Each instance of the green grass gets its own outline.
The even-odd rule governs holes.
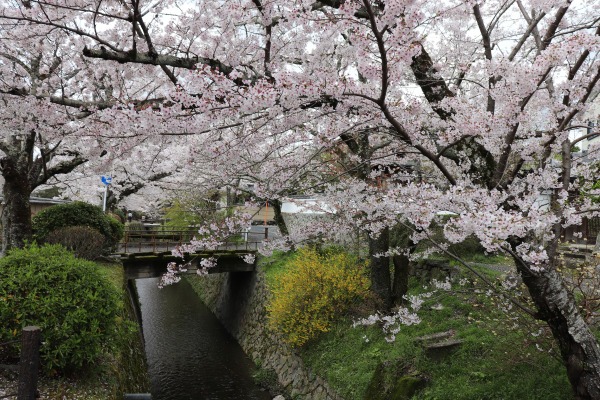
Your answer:
[[[439,293],[427,303],[419,313],[423,321],[418,325],[402,327],[393,343],[388,343],[380,326],[351,328],[353,320],[364,315],[364,310],[354,310],[351,315],[341,316],[328,331],[299,349],[301,356],[310,368],[328,381],[345,400],[363,400],[376,368],[381,362],[391,360],[400,364],[409,364],[427,378],[427,385],[414,396],[413,400],[420,399],[435,400],[478,399],[495,400],[570,400],[573,396],[564,367],[547,352],[553,340],[547,331],[536,339],[530,334],[538,331],[539,325],[524,315],[514,321],[501,311],[494,300],[486,295],[487,288],[480,279],[470,279],[477,281],[464,287],[457,286],[453,294]],[[463,343],[454,353],[440,360],[429,359],[421,345],[414,341],[417,337],[449,330],[454,329]],[[268,285],[276,285],[278,278],[285,273],[287,263],[294,254],[276,252],[273,256],[261,261]],[[472,256],[467,261],[485,264],[505,264],[507,260],[498,257]],[[475,265],[474,269],[493,282],[503,273]],[[411,279],[410,294],[422,293],[426,291],[416,279]],[[534,339],[540,344],[544,351],[537,350]],[[440,311],[431,308],[438,304],[444,306]]]
[[[378,326],[351,328],[352,320],[348,317],[340,319],[331,330],[304,347],[301,354],[308,365],[321,375],[347,400],[362,399],[378,364],[383,361],[394,360],[399,363],[410,363],[420,372],[429,378],[427,386],[415,395],[414,399],[445,400],[464,399],[565,400],[573,397],[563,366],[545,352],[540,352],[530,340],[530,332],[526,329],[510,329],[500,312],[493,311],[491,302],[483,296],[472,296],[452,295],[439,300],[444,307],[440,310],[427,309],[421,314],[423,321],[420,325],[403,327],[393,343],[387,343],[384,334]],[[462,346],[451,355],[438,361],[428,359],[422,347],[413,340],[418,337],[450,329],[457,331],[456,337],[463,340]]]
[[[120,263],[102,262],[95,263],[99,270],[108,280],[112,282],[115,287],[119,289],[122,289],[124,281],[124,271],[122,266]]]
[[[296,253],[290,252],[275,251],[271,257],[263,257],[259,258],[260,267],[262,268],[265,273],[266,280],[269,287],[273,287],[277,284],[278,280],[278,276],[285,273],[287,264],[294,257]]]
[[[479,263],[484,264],[507,265],[511,266],[515,264],[512,258],[500,254],[492,255],[487,255],[479,253],[474,254],[470,254],[466,255],[463,259],[468,262]]]

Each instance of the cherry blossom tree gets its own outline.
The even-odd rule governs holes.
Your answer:
[[[412,243],[431,239],[434,225],[443,225],[445,241],[437,243],[440,252],[472,235],[489,251],[510,254],[536,308],[522,310],[547,323],[555,338],[576,397],[583,399],[600,398],[600,347],[583,319],[560,271],[558,252],[562,230],[598,212],[590,198],[568,195],[582,191],[596,197],[593,162],[571,155],[570,130],[580,125],[600,80],[598,0],[453,0],[441,1],[419,0],[284,0],[273,2],[250,0],[181,2],[169,1],[93,2],[74,0],[17,3],[3,6],[2,20],[52,27],[79,39],[77,50],[88,60],[140,68],[135,80],[142,82],[146,73],[151,82],[159,73],[172,84],[172,90],[153,97],[152,105],[144,110],[137,104],[98,111],[88,128],[98,136],[125,140],[129,147],[146,137],[194,137],[194,158],[211,161],[207,168],[225,182],[240,178],[239,164],[256,183],[258,196],[279,197],[287,180],[323,199],[336,219],[312,228],[324,234],[359,228],[369,233],[373,288],[385,303],[390,297],[389,267],[382,257],[400,250],[388,248],[386,230],[401,223],[413,231]],[[139,92],[137,101],[148,100],[149,90]],[[442,209],[455,215],[443,220],[438,215]],[[318,180],[311,180],[310,170],[318,171]]]
[[[146,75],[141,85],[128,81],[126,69],[112,66],[86,59],[80,54],[84,46],[77,36],[69,36],[51,26],[35,24],[17,18],[4,21],[0,28],[0,97],[2,101],[0,112],[3,128],[0,137],[0,165],[3,181],[2,243],[4,252],[13,247],[22,247],[25,241],[31,239],[30,196],[35,189],[46,184],[81,188],[85,183],[89,199],[89,188],[99,185],[89,185],[89,179],[99,180],[99,175],[114,169],[122,171],[125,194],[139,190],[140,184],[135,178],[140,169],[144,168],[144,185],[173,173],[169,164],[169,172],[160,171],[148,176],[158,162],[155,155],[164,149],[165,139],[144,138],[126,145],[112,141],[90,130],[96,112],[126,102],[136,96],[132,101],[138,107],[145,107],[149,96],[153,101],[161,101],[154,95],[167,79],[150,80]],[[145,158],[136,153],[143,145]],[[3,5],[3,11],[14,10],[10,5]],[[81,178],[77,184],[73,185],[73,178]],[[62,22],[74,20],[67,15]],[[28,3],[23,10],[33,10]],[[131,174],[125,166],[133,166]],[[136,163],[131,162],[131,157],[136,159]]]
[[[20,24],[10,23],[2,26],[0,36],[0,64],[1,74],[0,87],[2,131],[0,138],[0,150],[2,154],[0,164],[3,180],[2,246],[4,251],[13,247],[21,247],[26,239],[31,239],[31,230],[29,197],[34,189],[46,183],[55,176],[69,172],[87,160],[81,150],[89,145],[82,139],[73,140],[80,126],[73,122],[77,109],[72,112],[65,108],[68,102],[60,96],[52,97],[58,87],[77,73],[63,62],[63,44],[57,36],[47,35],[37,35],[34,31],[24,32]],[[30,38],[29,46],[21,46],[26,35]],[[78,90],[75,86],[69,90]]]

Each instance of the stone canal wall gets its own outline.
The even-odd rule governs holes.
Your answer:
[[[329,386],[324,380],[311,371],[297,354],[276,334],[268,329],[268,325],[266,307],[270,294],[260,265],[255,272],[236,272],[212,274],[207,277],[187,276],[202,299],[239,343],[244,351],[262,368],[276,372],[279,382],[294,399],[319,400],[343,400]]]

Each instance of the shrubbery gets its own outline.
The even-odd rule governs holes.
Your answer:
[[[71,373],[94,362],[97,358],[111,351],[123,340],[127,340],[134,332],[133,323],[121,321],[119,305],[120,293],[96,268],[94,263],[77,258],[61,246],[47,246],[40,247],[33,245],[23,249],[15,249],[0,259],[0,342],[8,342],[20,337],[22,328],[31,325],[40,326],[43,344],[40,350],[43,370],[48,374],[59,373]],[[18,355],[19,346],[15,345],[12,349],[14,357]]]
[[[142,232],[148,231],[147,230],[147,229],[143,223],[139,221],[133,221],[126,224],[129,231],[134,231],[138,234]]]
[[[45,241],[49,244],[60,244],[68,250],[73,252],[76,257],[83,258],[89,260],[94,260],[101,257],[105,239],[102,234],[96,230],[89,227],[81,226],[73,226],[59,229],[50,233]]]
[[[118,209],[113,209],[111,215],[112,216],[120,222],[122,223],[126,222],[126,219],[125,214],[122,210]]]
[[[112,247],[116,246],[123,237],[124,235],[124,225],[116,219],[109,215],[105,215],[108,217],[108,221],[111,228],[111,238],[110,243]]]
[[[364,299],[368,296],[368,290],[369,282],[362,267],[357,264],[356,260],[346,253],[338,251],[327,251],[321,254],[312,248],[300,249],[297,255],[287,266],[287,271],[281,274],[277,286],[271,289],[273,295],[268,308],[270,325],[283,336],[284,340],[294,346],[300,346],[320,333],[328,330],[332,321],[336,315],[344,312],[355,303]]]
[[[100,232],[105,238],[104,244],[105,248],[113,248],[123,236],[123,225],[113,218],[105,214],[99,207],[89,204],[81,202],[73,202],[75,203],[61,204],[50,207],[36,214],[32,219],[32,225],[34,232],[34,238],[40,243],[45,243],[49,234],[59,229],[70,226],[87,226]]]

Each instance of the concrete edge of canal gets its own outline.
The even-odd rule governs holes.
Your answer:
[[[266,307],[269,296],[263,270],[259,267],[253,272],[234,272],[210,275],[206,277],[188,276],[199,296],[256,364],[260,363],[262,368],[273,370],[277,373],[279,382],[293,398],[308,400],[343,400],[328,384],[327,382],[305,366],[301,358],[279,337],[268,330]]]

